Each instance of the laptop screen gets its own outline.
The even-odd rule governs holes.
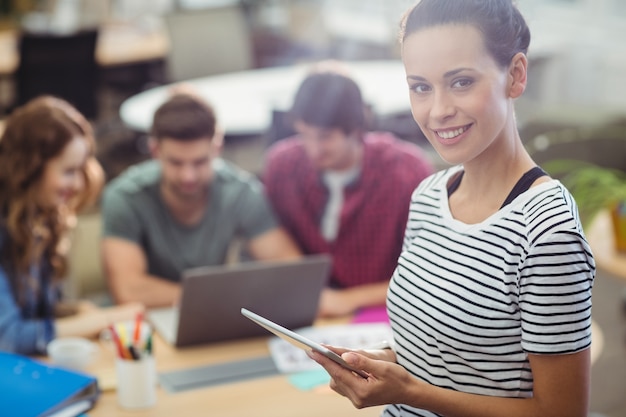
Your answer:
[[[178,347],[242,338],[267,335],[267,332],[241,315],[240,311],[242,307],[255,311],[271,320],[279,322],[290,328],[310,326],[316,318],[320,294],[328,280],[332,260],[329,255],[310,255],[292,261],[246,262],[232,265],[200,267],[184,271],[182,280],[183,290],[178,312],[177,330],[170,328],[176,339],[168,341]],[[162,310],[148,313],[148,317],[158,332],[167,340],[159,322],[168,320]]]

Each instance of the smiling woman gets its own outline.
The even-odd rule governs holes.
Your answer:
[[[384,416],[523,417],[533,415],[566,417],[587,416],[589,401],[591,327],[591,292],[596,266],[583,232],[572,196],[561,183],[549,177],[529,155],[521,141],[514,112],[514,102],[526,89],[530,31],[512,0],[422,0],[406,14],[401,35],[402,58],[406,72],[413,117],[441,158],[454,165],[423,180],[413,193],[402,250],[387,291],[387,307],[395,344],[394,350],[351,351],[332,347],[348,364],[371,375],[365,380],[355,376],[321,355],[311,354],[332,376],[331,387],[360,407],[387,404]]]
[[[61,309],[61,283],[68,274],[67,254],[69,246],[68,235],[75,223],[75,213],[96,200],[103,181],[102,171],[94,156],[94,140],[91,127],[85,118],[67,102],[56,98],[44,96],[33,100],[15,110],[7,120],[0,142],[0,350],[29,354],[44,353],[48,342],[57,336],[94,336],[112,321],[133,317],[143,307],[135,305],[103,310],[81,303],[69,317],[56,318]]]
[[[95,145],[91,127],[82,115],[65,101],[49,97],[41,97],[16,110],[7,121],[0,145],[0,202],[3,223],[12,239],[13,245],[11,252],[19,255],[14,266],[18,271],[26,271],[33,257],[49,244],[52,249],[50,253],[52,268],[59,277],[64,275],[66,266],[59,249],[65,233],[69,228],[73,214],[84,206],[94,201],[102,185],[102,173],[93,155]],[[41,230],[42,237],[32,236],[30,229]],[[44,239],[38,244],[34,244],[37,239]],[[31,226],[24,230],[24,223]]]

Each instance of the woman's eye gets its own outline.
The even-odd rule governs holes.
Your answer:
[[[419,83],[421,84],[415,84],[412,86],[411,87],[412,91],[413,91],[419,94],[421,93],[425,93],[430,91],[430,87],[426,84]]]
[[[463,78],[461,79],[455,80],[452,85],[453,88],[464,88],[470,86],[473,82],[473,80],[467,78]]]

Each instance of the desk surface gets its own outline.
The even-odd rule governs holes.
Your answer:
[[[266,68],[211,76],[190,80],[186,82],[214,106],[219,122],[228,134],[260,134],[270,127],[272,110],[276,109],[283,110],[288,108],[300,83],[310,69],[310,63],[291,66]],[[401,113],[410,111],[410,104],[404,68],[400,60],[382,60],[378,61],[359,61],[347,62],[346,66],[362,89],[364,100],[371,105],[376,114],[385,115]],[[155,110],[167,97],[171,84],[142,92],[126,100],[120,108],[120,115],[125,124],[138,131],[148,131]]]
[[[99,65],[104,67],[122,65],[165,58],[169,50],[169,39],[165,28],[161,26],[145,27],[127,23],[108,23],[101,28],[96,49],[96,59]],[[17,46],[19,33],[14,30],[5,30],[0,32],[0,74],[8,75],[15,72],[19,63],[19,54]]]
[[[339,416],[370,417],[379,416],[384,406],[379,406],[358,410],[346,399],[333,392],[326,385],[310,391],[301,391],[289,382],[287,376],[282,375],[196,389],[175,393],[170,393],[161,388],[157,388],[157,404],[153,407],[140,410],[123,410],[117,405],[116,390],[105,387],[115,383],[114,361],[116,355],[110,347],[102,345],[100,354],[96,362],[86,370],[101,378],[104,390],[94,409],[88,412],[90,417],[126,416],[131,417],[170,417],[178,414],[188,417],[214,415],[222,417],[244,417],[253,416],[292,417],[296,415],[300,417]],[[259,357],[269,356],[268,337],[262,337],[181,349],[177,349],[165,343],[156,333],[154,351],[158,372],[165,372]],[[596,361],[603,347],[603,336],[599,327],[592,322],[593,341],[591,355],[592,363]]]
[[[196,389],[178,393],[170,393],[161,388],[157,388],[157,404],[149,409],[127,411],[118,408],[115,390],[104,390],[94,409],[88,412],[90,417],[118,416],[151,417],[183,415],[187,417],[199,416],[242,417],[254,416],[291,417],[295,415],[304,417],[333,416],[346,416],[371,417],[380,415],[382,407],[375,407],[362,410],[355,409],[349,401],[325,387],[310,391],[301,391],[290,383],[285,375]],[[163,342],[160,337],[155,337],[154,351],[158,372],[180,370],[192,367],[264,356],[269,356],[269,351],[266,337],[181,349],[176,349]],[[106,380],[114,379],[114,352],[106,346],[102,346],[98,361],[87,370]]]

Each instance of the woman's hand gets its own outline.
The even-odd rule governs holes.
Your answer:
[[[412,376],[401,366],[388,361],[391,357],[391,350],[379,351],[354,351],[327,346],[342,357],[350,366],[364,371],[370,376],[365,379],[344,368],[330,359],[317,352],[309,352],[309,356],[324,367],[331,377],[330,387],[340,394],[346,397],[358,408],[387,404],[404,404],[448,416],[486,417],[505,416],[515,417],[540,416],[585,416],[588,409],[589,353],[590,349],[571,354],[555,355],[529,355],[534,381],[533,398],[512,398],[473,394],[430,385]]]
[[[100,308],[93,306],[84,305],[77,314],[64,318],[60,318],[55,321],[56,331],[57,337],[71,336],[90,337],[97,337],[101,331],[110,325],[118,322],[135,320],[137,314],[144,311],[144,306],[139,303],[129,303],[108,307]]]
[[[125,321],[134,321],[139,313],[143,313],[145,311],[143,304],[136,302],[127,303],[103,308],[96,313],[102,314],[105,318],[106,323],[103,328],[115,323]]]
[[[349,399],[356,408],[361,408],[386,404],[406,402],[407,397],[410,386],[419,383],[404,368],[395,363],[395,354],[391,349],[356,351],[341,348],[326,346],[330,349],[341,356],[343,360],[353,367],[365,371],[369,376],[366,380],[321,354],[314,351],[307,352],[310,357],[324,367],[331,377],[330,388]]]

